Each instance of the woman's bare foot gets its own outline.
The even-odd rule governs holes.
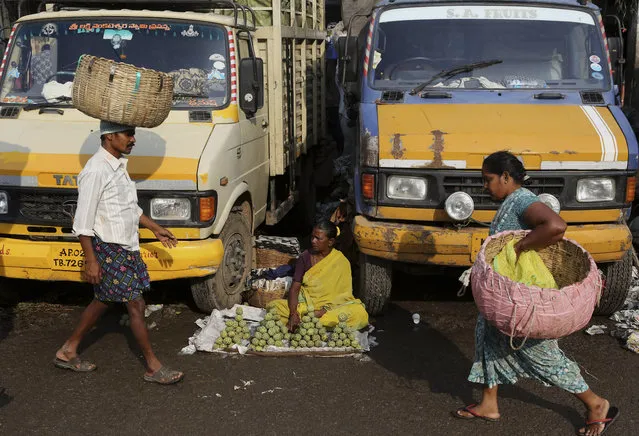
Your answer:
[[[587,422],[596,421],[600,421],[606,419],[608,415],[610,409],[610,405],[608,401],[602,398],[596,405],[588,410]],[[605,423],[594,423],[580,429],[578,433],[581,435],[590,436],[596,436],[600,435],[603,431],[605,427]]]

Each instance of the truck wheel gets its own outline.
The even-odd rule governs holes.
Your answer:
[[[632,278],[632,252],[628,251],[621,260],[613,263],[604,264],[601,267],[604,273],[604,286],[599,304],[595,309],[594,315],[610,315],[621,309],[624,303],[631,286]]]
[[[191,280],[191,291],[195,303],[201,311],[209,313],[214,309],[225,309],[241,302],[246,280],[251,268],[253,254],[250,227],[241,213],[232,212],[219,236],[223,243],[224,249],[223,261],[217,273],[211,276]]]
[[[381,314],[390,298],[392,283],[392,269],[389,262],[369,256],[360,253],[359,258],[358,296],[365,305],[367,312],[371,315],[376,315]]]

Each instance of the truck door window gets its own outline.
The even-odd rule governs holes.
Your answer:
[[[0,83],[0,103],[37,103],[70,93],[75,69],[81,55],[88,54],[168,73],[174,78],[174,108],[206,107],[222,107],[227,103],[230,89],[227,32],[222,26],[161,20],[139,20],[108,18],[88,22],[76,20],[58,21],[54,23],[28,22],[19,25],[13,44],[9,49],[7,67]]]
[[[499,59],[501,63],[449,78],[437,80],[430,86],[437,88],[564,88],[610,89],[609,73],[604,70],[607,60],[603,47],[603,39],[595,17],[586,12],[539,7],[514,6],[498,8],[494,6],[439,6],[399,7],[383,11],[378,20],[369,68],[373,71],[373,86],[377,88],[409,88],[425,81],[441,71],[477,62]]]

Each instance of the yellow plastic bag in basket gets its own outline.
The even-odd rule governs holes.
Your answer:
[[[522,283],[529,286],[537,286],[543,288],[550,288],[557,289],[558,287],[554,278],[537,252],[533,250],[520,253],[518,261],[514,248],[516,241],[512,239],[493,260],[493,269],[500,275],[507,277],[516,282]]]

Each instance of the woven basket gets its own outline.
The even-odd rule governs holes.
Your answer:
[[[98,119],[131,126],[150,128],[158,126],[166,119],[171,109],[173,94],[173,79],[167,74],[148,69],[140,68],[130,65],[88,55],[83,55],[80,59],[73,84],[73,103],[76,108],[87,115]]]
[[[553,275],[560,289],[544,289],[515,282],[495,272],[492,267],[493,259],[509,241],[522,239],[527,232],[520,231],[499,233],[488,238],[483,245],[475,263],[472,268],[471,278],[473,295],[479,310],[486,319],[503,333],[511,337],[511,347],[513,337],[545,339],[559,338],[574,333],[587,325],[598,302],[602,287],[602,280],[598,269],[592,257],[578,244],[572,240],[564,239],[538,252],[545,264]]]
[[[256,248],[256,268],[274,268],[283,265],[288,265],[296,261],[297,257],[290,254],[284,253],[276,250],[263,248]]]
[[[283,289],[282,290],[268,291],[262,288],[258,288],[253,291],[251,295],[248,299],[249,305],[256,307],[265,308],[270,302],[279,299],[283,299],[287,292]]]

